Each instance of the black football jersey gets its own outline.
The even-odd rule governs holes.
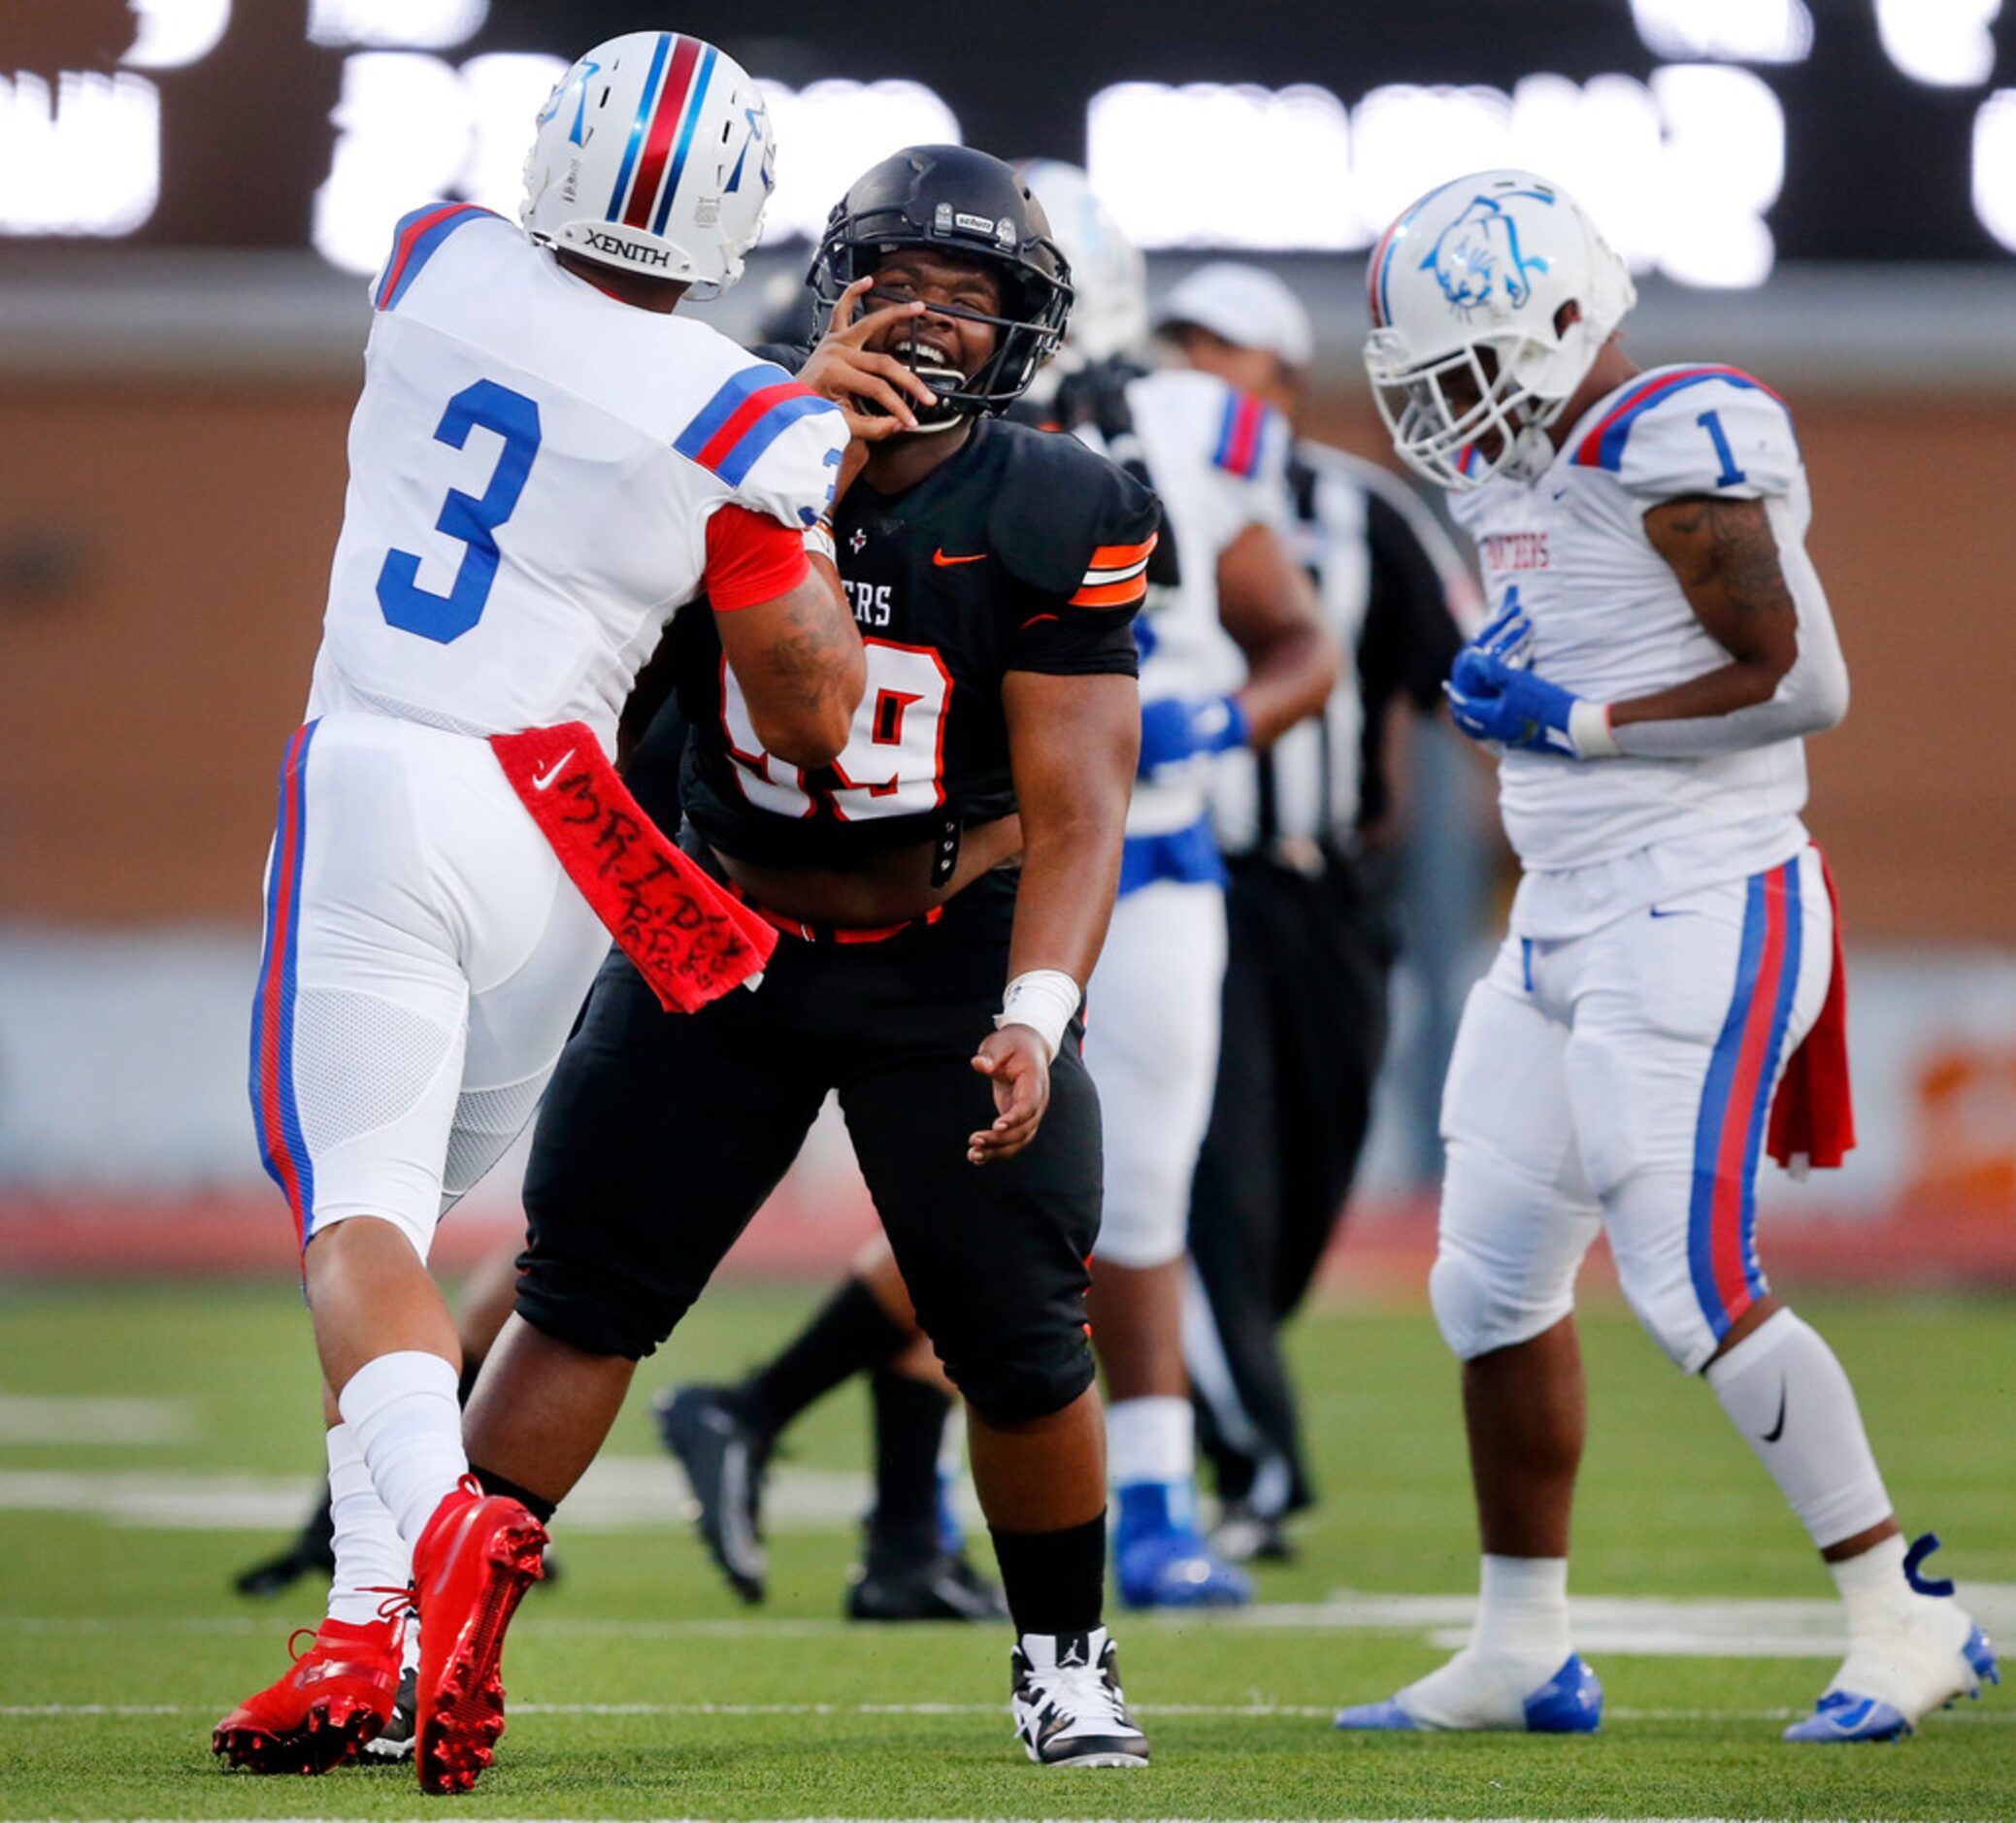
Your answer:
[[[1160,512],[1146,486],[1078,441],[989,417],[975,422],[962,449],[904,493],[884,496],[858,479],[838,506],[834,524],[839,569],[866,646],[867,683],[847,746],[832,765],[808,772],[763,753],[733,673],[726,666],[711,613],[682,611],[668,633],[678,710],[689,729],[676,805],[654,803],[666,785],[648,760],[656,725],[641,746],[632,783],[646,810],[677,813],[716,849],[764,866],[844,867],[862,854],[931,841],[951,851],[957,831],[1016,810],[1001,687],[1007,672],[1137,675],[1132,617],[1142,597]]]

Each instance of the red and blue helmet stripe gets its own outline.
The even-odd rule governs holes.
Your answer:
[[[790,424],[806,416],[839,409],[771,363],[758,363],[742,371],[724,383],[674,442],[674,449],[713,473],[727,485],[739,486],[756,461]]]
[[[1725,366],[1703,366],[1684,369],[1653,377],[1629,390],[1578,443],[1572,460],[1576,465],[1600,467],[1613,471],[1620,470],[1631,430],[1639,416],[1676,391],[1714,380],[1738,387],[1762,391],[1783,406],[1785,401],[1767,385],[1739,370]]]
[[[1689,1212],[1688,1244],[1690,1276],[1703,1314],[1718,1342],[1767,1289],[1755,1248],[1756,1177],[1768,1108],[1800,977],[1802,934],[1800,858],[1749,878],[1735,991],[1704,1079],[1696,1132]]]
[[[718,52],[701,40],[678,34],[661,33],[647,71],[637,113],[606,214],[606,220],[662,235],[688,158]]]
[[[317,724],[312,721],[296,731],[287,744],[281,768],[276,833],[268,881],[263,951],[252,1009],[249,1091],[263,1165],[287,1199],[302,1245],[306,1244],[314,1209],[314,1164],[302,1130],[293,1077],[294,1017],[306,822],[305,782],[309,754]]]
[[[1278,414],[1249,394],[1235,391],[1229,394],[1222,411],[1211,460],[1214,465],[1244,479],[1251,479],[1259,473],[1266,440]]]
[[[456,231],[478,217],[500,218],[491,211],[470,203],[436,203],[414,211],[402,217],[395,229],[392,250],[374,294],[374,308],[382,313],[397,306],[439,248]]]

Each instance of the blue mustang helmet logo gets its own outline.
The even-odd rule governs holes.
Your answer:
[[[577,106],[576,116],[568,136],[571,144],[584,145],[584,119],[585,102],[589,82],[602,66],[590,59],[580,59],[565,74],[537,116],[536,125],[543,127],[558,114],[570,92],[576,93]]]
[[[1546,257],[1522,255],[1517,219],[1498,199],[1479,196],[1439,235],[1419,269],[1433,272],[1450,305],[1466,312],[1490,304],[1500,296],[1513,308],[1525,305],[1533,291],[1528,273],[1548,271]],[[1517,192],[1518,197],[1552,206],[1553,198],[1540,192]]]

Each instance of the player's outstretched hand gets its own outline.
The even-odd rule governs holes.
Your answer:
[[[857,317],[855,312],[874,282],[872,278],[855,281],[837,299],[827,332],[797,376],[801,383],[839,406],[855,440],[874,442],[916,427],[917,421],[910,400],[928,406],[936,403],[936,393],[907,365],[893,356],[866,348],[865,343],[886,324],[920,315],[926,306],[914,300],[878,309]]]
[[[975,1071],[991,1079],[997,1115],[991,1127],[969,1136],[967,1159],[977,1166],[1013,1156],[1035,1138],[1049,1100],[1049,1061],[1042,1037],[1031,1026],[1010,1023],[988,1035],[972,1061]]]

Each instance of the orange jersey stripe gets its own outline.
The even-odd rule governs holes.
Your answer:
[[[1070,605],[1101,608],[1132,605],[1143,599],[1146,593],[1146,580],[1143,575],[1123,581],[1081,588],[1068,599]]]
[[[1129,566],[1143,560],[1155,549],[1160,534],[1152,534],[1145,542],[1133,546],[1103,547],[1096,548],[1087,569],[1108,569]]]

